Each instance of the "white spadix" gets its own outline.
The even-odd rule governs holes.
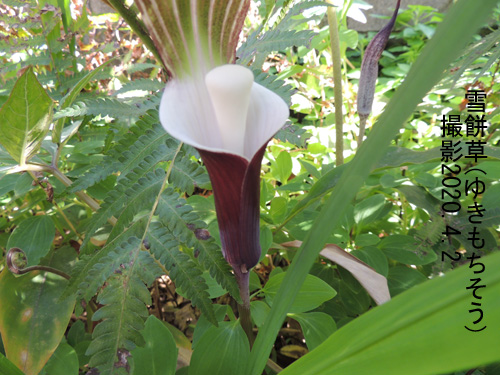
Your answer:
[[[226,64],[212,69],[205,77],[205,82],[214,110],[224,147],[224,149],[237,154],[241,154],[244,147],[248,110],[250,102],[252,87],[254,81],[252,72],[243,66]]]

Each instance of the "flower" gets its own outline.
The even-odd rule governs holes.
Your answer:
[[[400,0],[398,0],[392,17],[386,25],[375,35],[366,48],[364,56],[362,61],[360,77],[358,88],[357,105],[358,114],[366,120],[370,113],[371,113],[375,90],[376,81],[378,76],[378,62],[383,52],[395,23],[400,5]]]
[[[230,63],[234,62],[237,42],[249,4],[249,0],[234,0],[230,2],[219,0],[171,0],[167,1],[147,0],[138,0],[139,9],[163,60],[173,79],[167,83],[160,103],[160,121],[168,133],[198,150],[209,174],[212,184],[223,252],[225,258],[235,271],[236,275],[246,274],[259,260],[261,251],[259,241],[260,168],[266,145],[271,138],[284,124],[289,115],[288,106],[277,94],[254,82],[253,73],[248,68]]]

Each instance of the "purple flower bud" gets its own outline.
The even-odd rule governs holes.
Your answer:
[[[400,5],[400,0],[398,0],[394,13],[388,24],[381,29],[374,37],[368,45],[365,51],[361,67],[361,73],[359,83],[357,101],[357,109],[360,117],[366,117],[371,113],[375,90],[376,81],[378,76],[378,62],[385,47],[390,35],[395,22]]]

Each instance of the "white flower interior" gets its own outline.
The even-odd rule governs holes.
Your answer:
[[[244,150],[245,146],[245,134],[248,110],[250,102],[251,91],[254,81],[252,72],[248,69],[242,66],[236,65],[224,65],[215,68],[208,73],[205,77],[205,82],[214,110],[223,143],[224,149],[237,154]]]
[[[238,155],[250,160],[261,147],[283,126],[289,114],[288,107],[284,100],[272,91],[253,81],[253,74],[249,69],[242,66],[230,65],[223,65],[212,70],[203,77],[199,75],[179,80],[175,79],[168,83],[164,91],[161,101],[159,114],[161,123],[165,130],[174,137],[194,147],[215,152],[224,152]]]

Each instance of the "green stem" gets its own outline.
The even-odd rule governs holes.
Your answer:
[[[146,46],[153,54],[158,61],[163,63],[160,55],[153,41],[150,37],[143,23],[138,19],[137,14],[130,9],[126,7],[122,0],[108,0],[113,7],[128,24],[131,28],[139,37]]]
[[[335,119],[336,139],[336,166],[340,166],[344,163],[343,156],[343,109],[342,86],[341,55],[336,11],[334,6],[329,6],[327,9],[331,48],[333,70],[334,90]],[[327,0],[328,3],[333,5],[333,0]]]
[[[360,121],[359,127],[358,146],[358,150],[361,145],[365,134],[366,122],[369,115],[361,115],[360,113],[359,117]]]
[[[62,172],[56,167],[43,164],[36,164],[31,163],[20,166],[18,166],[10,170],[9,173],[15,173],[27,171],[49,172],[67,187],[72,186],[72,181]],[[74,193],[78,198],[89,206],[93,211],[97,211],[100,207],[98,203],[95,200],[85,193],[80,191]],[[117,218],[112,217],[107,219],[109,223],[114,226],[117,222]]]
[[[255,340],[255,338],[252,327],[250,307],[249,284],[249,278],[250,274],[248,270],[244,270],[245,272],[238,267],[233,267],[234,272],[235,276],[238,286],[241,300],[242,300],[242,304],[238,304],[238,308],[240,323],[248,338],[251,348]]]

